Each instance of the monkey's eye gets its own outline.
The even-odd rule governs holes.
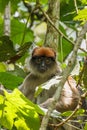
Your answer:
[[[37,58],[36,61],[37,64],[41,63],[42,59],[41,58]]]
[[[52,58],[46,58],[45,61],[46,64],[50,64],[52,60],[50,59]]]

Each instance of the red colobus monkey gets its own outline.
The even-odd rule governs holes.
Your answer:
[[[20,87],[21,88],[19,88],[26,97],[33,101],[34,97],[34,95],[36,87],[42,84],[50,79],[57,74],[61,72],[60,71],[58,64],[56,60],[56,55],[55,51],[51,48],[47,47],[37,47],[33,50],[32,55],[29,63],[30,65],[30,73],[25,79],[23,83]],[[66,82],[63,89],[59,100],[56,105],[56,110],[60,111],[61,112],[69,110],[72,110],[77,106],[80,96],[79,92],[75,85],[76,85],[76,84],[73,78],[69,77],[68,79],[71,85],[70,86],[66,80]],[[41,106],[47,108],[49,104],[52,99],[51,97],[53,96],[53,95],[50,95],[48,100],[41,104]],[[54,92],[51,92],[51,94],[53,93],[54,94]]]

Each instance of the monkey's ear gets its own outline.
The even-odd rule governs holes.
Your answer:
[[[33,56],[35,52],[39,47],[35,47],[32,52],[32,56]]]

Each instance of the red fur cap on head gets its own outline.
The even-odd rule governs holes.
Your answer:
[[[36,47],[33,51],[32,56],[40,56],[53,57],[55,58],[56,57],[56,53],[52,48],[46,47]]]

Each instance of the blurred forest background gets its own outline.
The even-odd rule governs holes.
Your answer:
[[[25,77],[29,72],[28,61],[33,48],[37,46],[49,46],[56,50],[57,54],[57,58],[63,71],[67,65],[68,59],[72,53],[75,42],[77,37],[83,26],[87,20],[87,0],[44,0],[0,0],[0,94],[1,92],[0,99],[0,128],[1,130],[5,128],[8,130],[39,130],[40,126],[40,119],[39,115],[44,115],[44,113],[39,107],[28,100],[18,91],[18,87],[23,81]],[[78,51],[77,59],[75,67],[71,74],[72,74],[75,79],[81,86],[85,93],[87,89],[87,34],[85,34],[80,47]],[[76,125],[72,125],[67,123],[67,128],[62,126],[59,130],[70,130],[87,130],[87,116],[84,109],[80,109],[73,118],[73,123],[76,123]],[[62,119],[69,116],[71,113],[70,111],[61,114],[56,118]],[[2,91],[3,87],[7,90],[12,92],[10,95],[6,90],[3,95]],[[56,16],[56,21],[51,16],[53,12]],[[49,3],[55,11],[49,10]],[[57,37],[56,44],[54,39],[55,35]],[[51,25],[52,29],[47,30],[47,26],[49,29]],[[79,114],[80,118],[74,118],[78,116]],[[55,5],[58,4],[58,9]],[[56,117],[54,113],[54,118]],[[85,116],[85,118],[82,117]],[[54,130],[54,126],[53,127]]]

